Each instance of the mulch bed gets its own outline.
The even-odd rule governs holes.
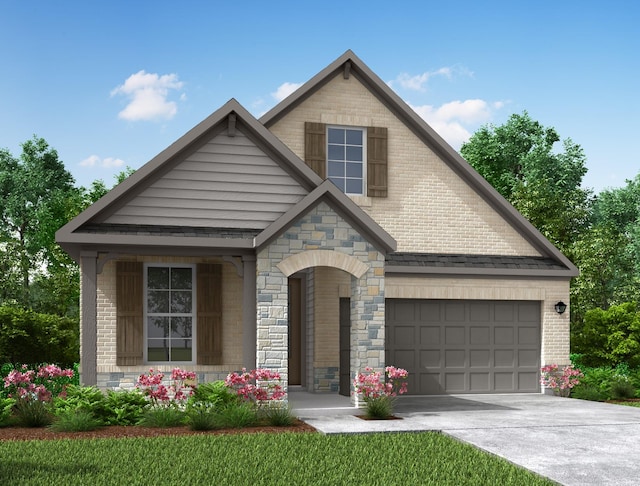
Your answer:
[[[194,431],[187,427],[155,428],[136,426],[107,426],[93,431],[79,432],[58,432],[46,427],[38,428],[6,427],[0,428],[0,441],[23,440],[48,440],[71,439],[112,438],[179,436],[194,435],[224,435],[258,433],[284,433],[288,432],[309,433],[316,432],[315,428],[298,419],[294,425],[286,427],[263,426],[234,429],[224,429],[209,431]]]

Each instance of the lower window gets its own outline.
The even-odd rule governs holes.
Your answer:
[[[193,363],[195,355],[194,345],[195,317],[194,309],[195,303],[195,270],[193,266],[185,265],[150,265],[145,266],[145,343],[146,362],[170,362]]]

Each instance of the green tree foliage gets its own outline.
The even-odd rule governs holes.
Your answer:
[[[590,191],[581,188],[582,179],[587,170],[585,164],[586,159],[582,148],[569,139],[563,140],[561,152],[555,152],[555,144],[561,140],[555,129],[545,127],[525,113],[513,114],[504,125],[496,127],[489,125],[480,128],[461,149],[461,153],[470,164],[522,214],[552,242],[562,250],[569,254],[573,243],[587,226],[590,208]]]
[[[30,293],[30,285],[36,273],[53,272],[71,263],[64,253],[60,252],[55,240],[55,232],[68,221],[75,208],[74,201],[78,200],[78,189],[74,187],[74,179],[59,159],[56,151],[50,147],[44,139],[35,137],[22,144],[22,153],[18,159],[5,149],[0,150],[0,198],[3,202],[0,212],[0,264],[8,268],[4,279],[11,279],[4,290],[3,300],[14,299],[27,307],[31,302]],[[19,283],[14,280],[16,273],[19,277]]]
[[[600,309],[593,309],[586,312],[582,331],[574,336],[575,341],[574,346],[577,352],[585,354],[582,359],[587,366],[614,366],[625,363],[631,367],[640,366],[640,314],[636,303],[627,302],[619,305],[615,305],[606,310]]]
[[[24,310],[14,306],[4,305],[0,307],[0,362],[19,363],[56,363],[63,366],[71,366],[79,360],[78,321],[71,318],[42,314],[29,310]]]

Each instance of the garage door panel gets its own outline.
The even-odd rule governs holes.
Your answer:
[[[491,357],[491,353],[489,349],[471,349],[469,352],[469,366],[472,368],[484,367],[485,368],[490,366]]]
[[[420,329],[420,346],[426,346],[441,345],[441,328],[434,326],[421,326]]]
[[[497,345],[514,345],[514,331],[513,327],[497,326],[494,329],[494,343]]]
[[[466,354],[465,350],[445,350],[445,366],[447,369],[454,368],[464,368],[466,364]]]
[[[445,329],[445,345],[464,345],[466,341],[465,336],[465,328],[462,326],[446,326]]]
[[[448,393],[464,393],[466,390],[466,377],[465,373],[445,372],[445,391]]]
[[[430,368],[439,368],[441,365],[441,353],[439,349],[429,349],[420,351],[420,365],[419,369]]]
[[[488,393],[490,390],[490,372],[478,373],[474,372],[469,374],[470,382],[470,391],[477,393]]]
[[[387,299],[387,363],[407,369],[410,374],[409,394],[535,392],[539,392],[540,338],[540,302],[500,301],[467,301]]]
[[[525,327],[518,327],[518,345],[537,345],[539,340],[539,332],[538,328],[530,326]]]
[[[496,349],[494,352],[494,367],[515,367],[515,353],[513,349]]]
[[[488,326],[481,326],[483,327],[475,326],[470,327],[469,340],[469,344],[473,346],[476,345],[486,345],[490,343],[491,328]]]

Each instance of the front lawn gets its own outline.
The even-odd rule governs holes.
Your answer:
[[[78,484],[105,485],[124,484],[128,485],[149,484],[305,485],[310,484],[335,485],[341,484],[368,485],[510,485],[550,485],[554,483],[475,448],[438,433],[418,433],[350,435],[333,435],[285,433],[281,434],[251,434],[120,439],[89,439],[49,441],[0,441],[0,485]]]

